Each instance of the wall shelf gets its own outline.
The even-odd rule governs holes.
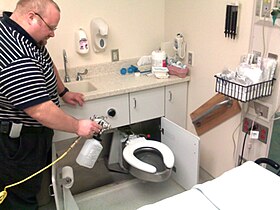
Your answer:
[[[270,80],[250,85],[242,85],[225,79],[216,75],[215,74],[216,82],[216,86],[215,91],[224,95],[242,102],[247,102],[260,98],[270,96],[272,93],[273,82],[275,79]]]

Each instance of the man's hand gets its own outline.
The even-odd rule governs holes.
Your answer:
[[[79,136],[87,138],[92,138],[94,134],[99,133],[103,127],[96,122],[91,120],[79,120],[78,125],[78,129],[76,134]]]
[[[78,104],[81,106],[84,104],[84,95],[80,93],[74,92],[73,92],[70,91],[66,93],[62,98],[63,101],[68,104],[75,106]]]

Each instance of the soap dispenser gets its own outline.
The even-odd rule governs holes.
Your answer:
[[[97,53],[105,51],[105,50],[107,46],[108,31],[109,29],[108,24],[101,18],[96,18],[92,20],[90,24],[92,46],[94,51],[95,52]]]
[[[82,28],[78,28],[80,29],[77,31],[76,30],[75,36],[76,52],[80,54],[87,54],[89,51],[89,45],[87,36],[85,32]]]

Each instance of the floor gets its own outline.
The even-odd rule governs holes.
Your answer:
[[[135,179],[131,179],[127,180],[124,180],[117,183],[110,184],[85,192],[78,194],[74,196],[80,210],[122,210],[134,210],[146,204],[153,203],[162,199],[166,198],[184,191],[184,189],[171,179],[165,182],[161,183],[149,183],[145,182]],[[200,177],[199,184],[204,182],[212,179],[212,177],[205,171],[202,168],[200,171]],[[52,210],[56,209],[53,199],[48,204],[43,206],[38,209],[40,210]]]
[[[136,179],[135,179],[113,186],[111,186],[109,190],[105,187],[93,192],[88,192],[77,195],[75,198],[80,209],[97,210],[131,210],[136,209],[146,204],[152,203],[163,199],[179,193],[184,191],[184,189],[171,179],[163,183],[152,183],[142,182]]]

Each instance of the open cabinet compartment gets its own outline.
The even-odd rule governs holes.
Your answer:
[[[186,191],[198,183],[199,177],[199,144],[200,138],[164,117],[160,118],[160,140],[171,149],[175,157],[175,163],[172,169],[172,179]],[[68,210],[67,206],[71,206],[71,210],[72,210],[76,204],[80,209],[87,209],[82,206],[91,206],[93,210],[100,203],[95,201],[101,197],[98,197],[106,192],[101,193],[98,187],[80,193],[74,194],[73,199],[66,195],[62,185],[63,184],[62,175],[62,167],[65,167],[61,162],[52,166],[52,177],[53,195],[55,199],[56,210]],[[61,148],[62,145],[58,146],[58,142],[54,142],[52,149],[52,158],[54,162],[59,156],[58,149],[66,150],[68,146]],[[91,173],[94,172],[87,169],[82,173],[81,167],[79,170],[74,170],[74,179],[84,172]],[[109,193],[117,185],[123,183],[118,181],[113,185],[108,185],[107,192]],[[72,155],[76,158],[76,152],[74,152],[78,145],[72,151],[67,157],[73,159]],[[118,156],[123,156],[116,151],[113,152]],[[122,139],[115,138],[111,141],[119,141]],[[137,201],[135,198],[135,202],[142,202],[141,199]],[[68,165],[76,169],[72,164]],[[96,179],[93,173],[92,178]],[[104,203],[104,200],[99,201]],[[73,164],[77,164],[74,161]]]

